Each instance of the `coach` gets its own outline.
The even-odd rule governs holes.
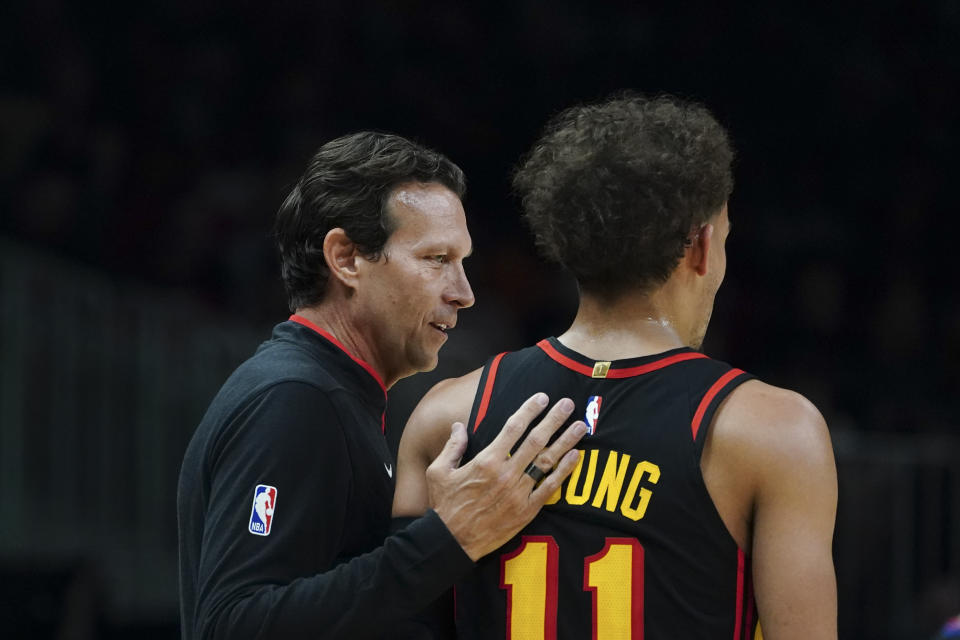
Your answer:
[[[185,454],[178,487],[178,510],[182,638],[191,639],[398,637],[403,620],[432,601],[472,567],[474,561],[504,543],[526,524],[571,471],[579,455],[569,451],[586,427],[573,423],[549,448],[546,443],[568,417],[574,404],[565,398],[557,403],[517,447],[528,426],[549,404],[544,393],[530,398],[507,422],[501,436],[467,466],[458,467],[467,437],[459,422],[427,476],[432,510],[395,535],[388,536],[395,469],[382,432],[387,389],[400,378],[436,367],[438,351],[457,322],[457,312],[475,301],[462,265],[472,248],[461,200],[465,189],[462,171],[445,157],[397,136],[364,132],[332,140],[319,150],[277,214],[276,231],[291,316],[224,384],[201,422]],[[556,469],[538,485],[536,469]]]

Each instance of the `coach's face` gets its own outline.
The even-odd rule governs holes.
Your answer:
[[[388,199],[387,210],[392,219],[393,230],[378,261],[361,260],[359,265],[362,284],[356,293],[363,314],[360,319],[369,331],[367,338],[372,345],[388,386],[411,373],[433,369],[437,364],[439,348],[447,341],[447,332],[456,325],[458,311],[474,304],[474,296],[464,271],[463,260],[472,251],[472,242],[467,229],[464,210],[457,195],[439,183],[413,183],[399,185]]]

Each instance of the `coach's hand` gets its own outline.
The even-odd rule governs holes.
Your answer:
[[[580,454],[572,448],[586,432],[586,425],[579,421],[571,424],[555,442],[547,446],[550,439],[571,414],[575,404],[566,397],[557,402],[535,428],[531,430],[512,456],[510,452],[533,420],[548,404],[547,394],[539,393],[531,397],[507,421],[495,440],[466,465],[459,467],[460,460],[467,447],[467,433],[464,425],[459,422],[453,424],[451,434],[440,454],[425,471],[430,503],[470,558],[475,561],[505,543],[529,522],[574,469]],[[525,472],[532,462],[539,471]],[[547,474],[538,485],[535,476]]]

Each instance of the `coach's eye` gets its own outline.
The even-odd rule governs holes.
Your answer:
[[[429,261],[430,260],[439,264],[445,263],[447,259],[447,255],[437,254],[439,255],[434,255],[429,257]]]

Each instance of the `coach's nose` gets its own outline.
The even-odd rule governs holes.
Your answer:
[[[453,273],[444,298],[446,302],[460,308],[467,308],[472,306],[475,302],[475,298],[471,287],[463,266],[463,262],[458,262],[455,266]]]

